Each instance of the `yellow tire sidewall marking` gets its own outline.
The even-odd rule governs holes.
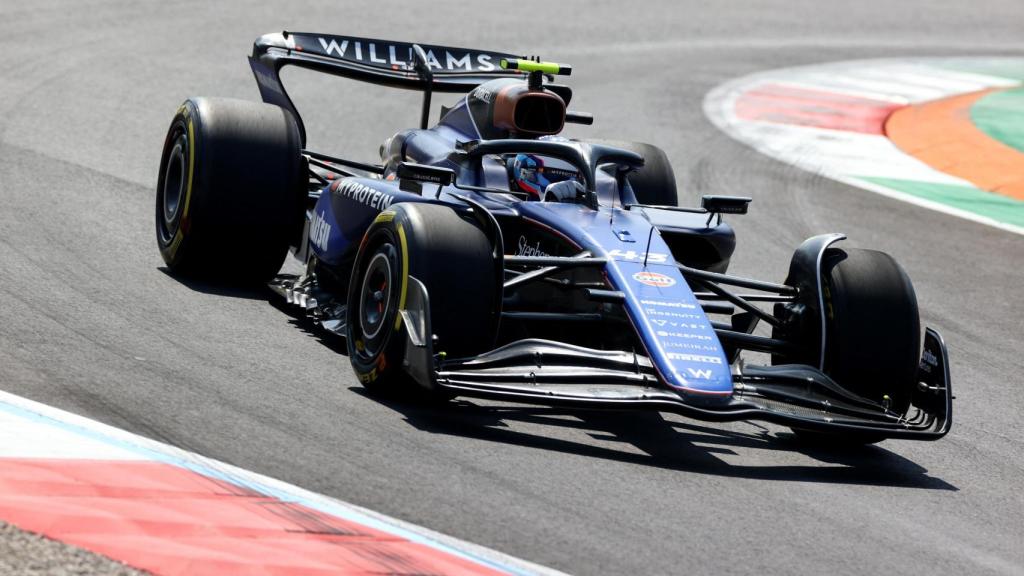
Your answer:
[[[184,227],[188,219],[191,194],[193,185],[194,165],[194,148],[194,128],[192,119],[188,113],[186,108],[182,107],[183,113],[182,115],[188,119],[188,146],[189,150],[188,167],[188,174],[185,197],[185,203],[179,225],[174,238],[169,248],[172,258],[176,255],[178,249],[184,237]]]
[[[402,264],[400,297],[398,308],[399,312],[396,316],[394,328],[397,331],[401,325],[402,317],[400,312],[406,308],[406,303],[409,271],[407,242],[404,228],[401,223],[397,223],[397,229],[399,238]]]

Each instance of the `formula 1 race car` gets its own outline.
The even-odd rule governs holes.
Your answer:
[[[325,330],[346,338],[349,359],[360,381],[371,391],[413,399],[475,397],[546,405],[666,411],[709,421],[764,420],[788,426],[802,436],[820,440],[872,442],[885,438],[935,440],[948,433],[953,419],[946,345],[933,329],[921,333],[916,297],[909,278],[891,256],[877,251],[838,248],[842,234],[813,236],[796,249],[784,282],[776,283],[726,275],[736,236],[721,215],[746,213],[750,197],[703,196],[700,207],[679,207],[675,178],[664,152],[650,144],[569,139],[558,136],[566,123],[592,124],[592,115],[567,109],[573,91],[553,78],[572,73],[569,66],[495,52],[320,34],[283,32],[258,38],[249,61],[265,103],[209,98],[190,98],[176,112],[165,141],[156,196],[156,231],[160,250],[170,272],[214,281],[263,281]],[[380,146],[381,164],[352,161],[305,149],[305,126],[279,77],[287,64],[366,82],[424,92],[420,127],[395,133]],[[465,94],[431,126],[431,96],[436,92]],[[305,266],[302,275],[278,275],[288,250]],[[762,366],[743,361],[744,351],[762,353]]]

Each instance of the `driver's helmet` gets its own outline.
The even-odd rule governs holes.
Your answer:
[[[577,172],[571,165],[564,161],[558,159],[521,153],[507,158],[506,162],[510,183],[512,189],[530,194],[531,199],[538,200],[544,199],[544,192],[550,184],[576,177]]]
[[[544,191],[551,181],[545,173],[544,159],[539,156],[521,153],[507,159],[507,166],[511,184],[516,190],[529,193],[533,199],[540,199]]]

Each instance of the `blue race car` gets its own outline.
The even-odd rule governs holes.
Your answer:
[[[567,109],[573,90],[553,79],[572,73],[569,66],[487,51],[320,34],[283,32],[259,37],[249,60],[264,103],[192,97],[178,109],[165,140],[156,198],[156,232],[161,253],[172,273],[216,281],[266,283],[325,330],[346,338],[349,359],[360,381],[371,391],[410,399],[472,397],[548,405],[667,411],[706,421],[767,420],[817,440],[871,442],[887,438],[934,440],[946,435],[953,421],[947,352],[939,334],[928,328],[922,337],[915,292],[904,270],[886,253],[836,247],[843,234],[815,235],[796,249],[784,283],[765,282],[726,274],[736,237],[721,215],[746,213],[750,198],[704,195],[700,207],[679,207],[675,179],[664,152],[650,144],[569,139],[558,136],[566,123],[592,124],[592,115]],[[390,136],[380,148],[380,165],[353,161],[306,149],[305,127],[279,76],[287,64],[367,82],[424,92],[421,125]],[[433,92],[465,94],[431,126]],[[302,275],[278,274],[289,250],[305,266]],[[744,351],[762,353],[762,366],[743,361]]]

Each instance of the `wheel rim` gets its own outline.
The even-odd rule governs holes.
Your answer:
[[[186,165],[185,154],[187,147],[187,138],[183,132],[176,139],[168,158],[167,168],[165,172],[162,208],[163,218],[166,229],[170,232],[174,230],[179,219],[182,206],[182,200],[185,194],[186,179],[185,174]]]
[[[384,245],[371,259],[366,269],[360,290],[359,311],[359,318],[360,328],[365,340],[364,344],[366,352],[370,355],[376,354],[382,334],[382,330],[389,318],[393,280],[390,254],[395,250],[391,245]]]
[[[160,190],[160,195],[157,206],[157,215],[160,226],[161,240],[166,244],[171,242],[178,231],[184,206],[185,194],[188,183],[185,171],[188,166],[187,158],[188,150],[188,138],[184,131],[181,127],[176,127],[173,145],[167,155],[167,166],[164,170],[163,185]]]

